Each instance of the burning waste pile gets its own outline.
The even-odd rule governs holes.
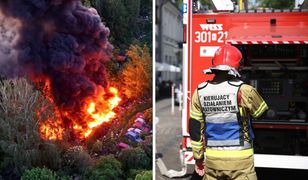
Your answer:
[[[95,9],[82,6],[81,1],[70,0],[0,0],[0,75],[10,78],[26,76],[39,88],[45,97],[56,106],[55,112],[56,116],[47,118],[43,116],[44,108],[40,109],[36,111],[37,116],[40,120],[39,129],[42,138],[46,140],[61,140],[65,137],[82,140],[90,135],[94,129],[104,123],[112,120],[116,115],[116,109],[121,101],[120,95],[117,89],[108,85],[108,81],[106,77],[106,70],[103,63],[111,59],[113,46],[108,42],[109,29],[105,27]]]

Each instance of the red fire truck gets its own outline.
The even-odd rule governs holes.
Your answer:
[[[184,0],[183,20],[184,26],[183,61],[183,100],[182,123],[182,143],[180,153],[183,166],[182,172],[170,171],[164,174],[170,177],[180,176],[186,173],[187,164],[194,164],[193,154],[191,150],[190,137],[188,131],[188,124],[190,112],[190,99],[193,92],[200,83],[213,78],[213,76],[203,74],[203,70],[210,67],[214,53],[221,45],[228,43],[237,47],[243,53],[244,63],[241,73],[243,81],[255,87],[265,100],[270,108],[264,119],[253,120],[253,124],[255,136],[255,167],[268,168],[308,169],[308,122],[307,118],[308,106],[308,12],[301,9],[295,10],[259,10],[240,12],[229,11],[205,13],[194,13],[193,0]]]

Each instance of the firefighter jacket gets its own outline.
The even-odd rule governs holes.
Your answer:
[[[257,118],[261,116],[268,108],[267,105],[259,94],[252,86],[245,84],[241,81],[225,81],[220,83],[214,84],[210,82],[201,83],[195,91],[192,98],[190,113],[189,131],[192,141],[192,148],[195,160],[203,160],[204,156],[205,146],[206,144],[206,156],[220,157],[224,157],[228,158],[233,157],[245,157],[253,155],[252,141],[254,137],[252,130],[250,117]]]

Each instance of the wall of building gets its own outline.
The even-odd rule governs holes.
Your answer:
[[[156,8],[157,12],[157,18],[158,23],[156,25],[156,35],[157,39],[156,44],[156,61],[179,67],[181,62],[182,62],[182,58],[178,55],[182,50],[179,44],[182,43],[183,30],[182,15],[180,11],[175,3],[171,1],[160,1],[161,5],[160,3]],[[159,79],[165,81],[170,81],[175,82],[181,79],[181,72],[161,71],[163,72],[156,72],[156,76],[160,75]]]

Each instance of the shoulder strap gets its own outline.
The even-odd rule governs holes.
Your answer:
[[[208,82],[204,82],[198,85],[198,90],[200,90],[204,88],[208,85]]]
[[[240,80],[236,81],[228,81],[228,85],[229,84],[233,86],[241,86],[244,82]]]
[[[243,84],[246,84],[242,81],[240,81],[241,83],[239,85],[238,94],[237,92],[237,97],[238,105],[241,106],[241,93],[240,89]]]

